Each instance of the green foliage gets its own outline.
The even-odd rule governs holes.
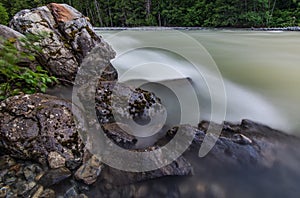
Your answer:
[[[7,25],[9,18],[7,11],[6,12],[5,6],[4,8],[1,2],[0,5],[0,24]]]
[[[23,67],[18,64],[25,60],[35,61],[35,57],[41,52],[41,48],[37,45],[37,41],[45,37],[44,34],[37,35],[27,34],[26,36],[18,40],[13,38],[5,40],[3,39],[0,40],[0,101],[10,96],[15,95],[22,93],[31,94],[38,92],[45,92],[48,85],[57,81],[55,77],[50,77],[45,70],[43,70],[41,66],[38,66],[33,70],[27,67]],[[18,50],[15,45],[17,41],[21,44],[22,50]]]
[[[94,26],[160,26],[197,26],[220,27],[268,27],[275,26],[280,27],[300,24],[300,0],[84,0],[86,1],[78,0],[2,0],[2,3],[10,17],[22,9],[35,7],[45,5],[52,2],[61,3],[66,3],[76,8],[85,15],[89,17]]]

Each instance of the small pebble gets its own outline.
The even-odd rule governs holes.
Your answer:
[[[7,196],[7,192],[9,191],[9,187],[7,186],[5,186],[1,188],[0,191],[0,198],[3,198]]]
[[[61,168],[59,167],[64,167],[65,165],[65,160],[66,162],[65,158],[58,153],[56,152],[50,152],[48,156],[48,161],[49,165],[52,169]]]

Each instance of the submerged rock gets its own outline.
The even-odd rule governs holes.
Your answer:
[[[0,197],[8,197],[15,196],[28,197],[34,194],[38,188],[38,184],[39,179],[38,175],[44,174],[44,170],[39,164],[33,163],[29,161],[16,160],[6,155],[0,157],[0,163],[5,164],[0,171],[0,177],[1,175],[0,184]]]
[[[42,193],[37,197],[40,198],[55,198],[56,196],[55,195],[55,191],[51,189],[46,189],[42,191]]]
[[[145,172],[131,172],[121,171],[107,166],[103,169],[103,173],[101,174],[100,181],[104,182],[107,185],[115,186],[119,186],[137,183],[138,182],[145,181],[153,179],[156,179],[168,176],[192,176],[193,174],[193,168],[189,162],[183,157],[179,157],[179,158],[175,160],[170,164],[164,167],[160,168],[156,170]],[[160,160],[165,160],[163,159],[157,159]]]
[[[60,4],[52,3],[44,6],[29,10],[27,9],[19,12],[14,16],[10,23],[10,27],[23,34],[28,33],[36,34],[42,32],[47,32],[49,36],[40,43],[44,51],[38,59],[41,65],[43,65],[51,74],[64,80],[73,81],[80,65],[83,59],[91,49],[98,45],[105,51],[111,54],[111,57],[115,57],[115,53],[109,45],[99,36],[95,33],[88,19],[75,9],[67,4]]]
[[[296,137],[289,135],[271,128],[265,125],[254,122],[250,120],[242,120],[241,124],[237,124],[226,122],[221,126],[222,130],[220,137],[215,136],[213,133],[207,134],[207,130],[210,123],[206,121],[202,121],[197,127],[186,125],[180,126],[181,130],[180,133],[186,133],[195,134],[195,137],[190,147],[192,150],[196,149],[196,152],[200,147],[204,139],[205,135],[217,139],[216,143],[212,149],[205,158],[201,159],[201,161],[209,163],[211,165],[218,166],[222,163],[222,166],[235,167],[237,168],[246,166],[253,167],[260,167],[269,168],[276,164],[281,164],[282,167],[286,162],[282,156],[299,156],[297,150],[300,144],[300,139]],[[159,144],[165,143],[172,139],[176,135],[178,128],[177,126],[169,131],[163,141],[161,140]]]

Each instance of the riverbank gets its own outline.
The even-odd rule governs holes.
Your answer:
[[[268,28],[221,28],[201,27],[161,27],[149,26],[145,26],[143,27],[94,27],[94,30],[97,31],[122,31],[126,30],[139,31],[160,31],[171,30],[186,31],[205,30],[232,30],[232,29],[236,30],[255,31],[300,31],[300,27],[299,26],[291,27],[286,27],[280,28],[282,27]]]

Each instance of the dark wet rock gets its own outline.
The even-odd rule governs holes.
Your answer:
[[[72,104],[69,102],[51,96],[40,94],[35,94],[33,95],[15,96],[3,101],[1,105],[0,122],[0,147],[2,151],[16,158],[27,160],[34,160],[46,165],[47,163],[47,156],[51,151],[55,151],[64,157],[68,161],[82,161],[83,151],[84,146],[80,137],[79,131],[83,130],[80,126],[76,124],[76,119],[71,110]]]
[[[153,93],[140,89],[135,89],[124,84],[108,81],[100,81],[98,78],[97,80],[89,82],[78,87],[77,94],[80,102],[84,107],[90,126],[94,125],[94,123],[99,122],[103,127],[104,131],[108,137],[112,139],[114,143],[124,148],[133,148],[137,141],[133,136],[146,137],[154,135],[150,131],[144,130],[139,130],[137,126],[146,125],[156,132],[164,126],[162,121],[165,117],[166,112],[158,97]],[[97,118],[95,118],[94,114],[89,112],[94,112],[96,107],[96,112]],[[94,104],[90,101],[95,101],[95,106],[91,104]],[[102,129],[96,129],[100,131]]]
[[[88,198],[88,196],[84,194],[80,194],[79,193],[78,198]]]
[[[72,187],[68,190],[67,191],[64,195],[64,198],[77,198],[78,197],[78,193],[75,187]]]
[[[38,165],[33,163],[33,164],[28,165],[23,168],[23,172],[24,176],[27,181],[39,181],[40,177],[44,174],[44,170]]]
[[[67,168],[61,167],[63,168],[53,169],[52,169],[46,172],[39,181],[39,185],[40,184],[46,187],[53,186],[51,185],[57,184],[66,179],[70,177],[71,176],[71,172]]]
[[[37,174],[43,174],[44,170],[38,164],[27,161],[13,159],[8,160],[10,161],[14,160],[14,163],[10,163],[9,165],[5,166],[5,169],[1,170],[0,173],[1,178],[0,187],[1,191],[0,194],[6,194],[6,197],[13,197],[17,196],[26,197],[31,197],[35,192],[38,188],[36,177]],[[6,160],[9,158],[7,157],[3,157],[2,155],[1,160]]]
[[[265,167],[267,168],[278,163],[282,165],[287,163],[283,159],[284,155],[288,156],[293,155],[298,156],[297,147],[299,146],[300,142],[299,138],[291,136],[262,124],[254,122],[250,120],[242,120],[241,124],[237,124],[226,122],[224,123],[222,132],[214,147],[206,158],[212,158],[225,164],[254,166]],[[195,145],[201,145],[209,123],[205,120],[199,124],[198,129],[190,127],[186,131],[196,132],[196,137],[194,141]]]
[[[101,181],[106,183],[106,185],[116,186],[132,184],[138,182],[165,177],[168,176],[192,176],[193,174],[193,169],[190,163],[183,157],[180,157],[170,164],[166,166],[156,170],[145,172],[138,172],[136,173],[132,172],[128,172],[122,171],[106,166],[105,167],[100,177]],[[162,160],[164,159],[159,159]]]
[[[54,169],[58,168],[66,166],[65,165],[65,158],[58,153],[56,152],[50,152],[48,156],[48,162],[50,167]]]
[[[220,186],[216,184],[212,184],[212,186],[211,184],[205,193],[205,196],[208,197],[226,198],[226,194],[223,188]]]
[[[125,122],[125,124],[127,120],[133,120],[137,122],[147,122],[150,118],[150,116],[155,118],[160,117],[164,114],[165,108],[164,110],[159,99],[153,93],[140,89],[135,89],[124,84],[108,82],[99,82],[99,86],[97,86],[96,93],[96,107],[98,119],[102,124],[114,122],[119,120]]]
[[[164,197],[177,198],[182,197],[179,190],[178,185],[174,184],[165,178],[163,179],[151,180],[143,182],[135,183],[136,184],[118,186],[118,185],[112,186],[114,185],[107,185],[107,184],[95,187],[92,191],[85,193],[90,197],[94,197],[92,196],[96,194],[100,197],[106,198],[115,197],[123,197],[146,198],[153,198]],[[192,197],[198,196],[198,194],[194,194]]]
[[[87,197],[86,195],[81,193],[81,194],[79,193],[76,187],[71,187],[71,188],[67,190],[67,191],[64,195],[63,197],[66,198],[87,198]]]
[[[29,182],[22,180],[20,181],[19,181],[14,184],[15,190],[15,191],[13,190],[14,193],[20,196],[26,196],[29,192],[30,194],[30,190],[32,190],[36,185],[36,183],[34,182]]]
[[[128,134],[126,128],[129,129],[129,127],[124,124],[120,123],[111,123],[107,124],[103,124],[102,127],[107,136],[114,141],[117,145],[123,147],[121,148],[129,149],[135,147],[137,140],[135,136]]]
[[[233,137],[233,142],[241,144],[248,145],[252,144],[252,140],[249,138],[242,134],[235,134]]]
[[[47,32],[49,36],[40,42],[43,49],[43,52],[38,59],[41,65],[42,65],[52,74],[64,80],[73,81],[75,78],[76,73],[83,59],[91,49],[97,45],[101,46],[107,52],[111,53],[111,57],[113,57],[115,53],[107,43],[99,36],[95,33],[88,19],[70,5],[52,3],[45,6],[29,10],[27,9],[19,12],[14,16],[10,23],[10,27],[23,34],[28,33],[36,34],[40,32]]]
[[[9,187],[7,186],[3,186],[5,187],[1,187],[0,190],[0,198],[5,198],[6,197],[9,190]]]
[[[38,198],[55,198],[56,197],[55,192],[54,190],[50,189],[45,189],[39,196]]]
[[[34,188],[36,188],[32,195],[33,198],[37,198],[40,197],[40,196],[44,190],[44,187],[39,185]]]
[[[7,155],[3,155],[5,156],[0,156],[0,170],[8,169],[9,168],[15,165],[16,165],[16,161],[14,159]]]
[[[8,170],[3,177],[3,179],[2,179],[4,184],[9,185],[13,185],[16,181],[17,180],[16,173],[14,171],[10,171]]]
[[[103,165],[99,159],[95,156],[92,156],[89,160],[78,169],[75,174],[75,178],[78,180],[82,180],[84,183],[89,185],[94,183],[97,179],[101,172],[103,167]]]

